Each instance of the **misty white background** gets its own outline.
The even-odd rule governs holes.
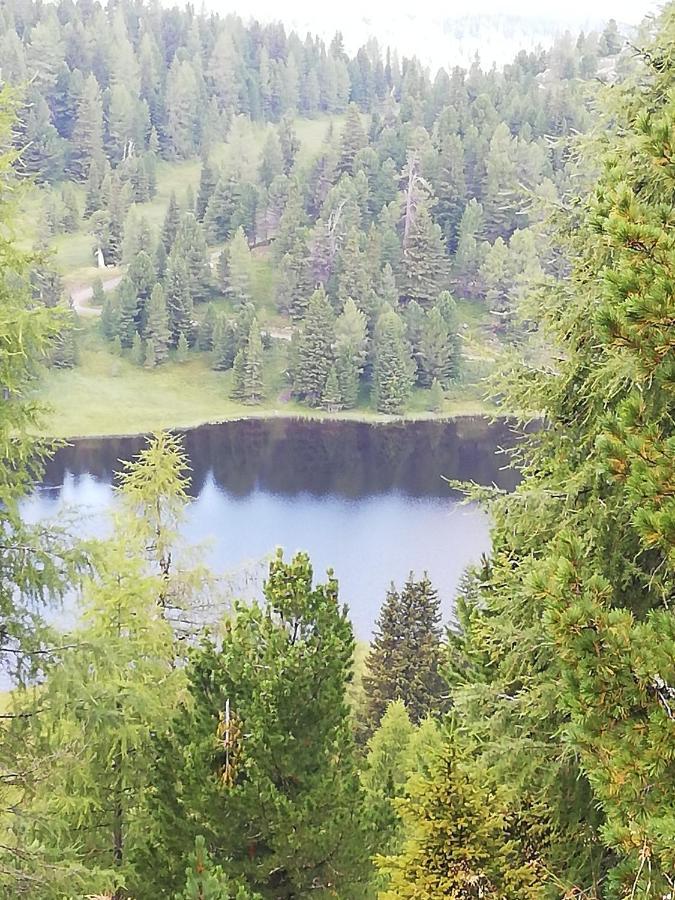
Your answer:
[[[225,13],[234,12],[246,19],[256,18],[263,22],[280,21],[303,36],[309,31],[329,40],[337,30],[342,31],[347,51],[352,52],[375,36],[381,47],[390,46],[403,55],[415,55],[430,67],[468,65],[477,53],[483,65],[501,65],[512,59],[519,50],[550,45],[555,35],[569,30],[576,35],[582,29],[587,31],[600,28],[612,16],[624,30],[638,25],[646,14],[657,12],[663,4],[646,0],[564,0],[560,2],[524,0],[480,0],[454,3],[450,0],[330,0],[205,0],[206,9]]]

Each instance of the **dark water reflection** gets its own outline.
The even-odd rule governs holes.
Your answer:
[[[310,552],[318,577],[329,565],[334,568],[360,638],[368,636],[390,581],[400,583],[411,569],[421,574],[426,569],[439,589],[447,614],[462,570],[489,548],[489,525],[484,512],[471,505],[460,505],[445,483],[444,476],[512,489],[518,479],[513,471],[503,469],[508,459],[496,451],[513,444],[513,436],[505,423],[490,424],[483,419],[469,418],[453,422],[426,421],[372,426],[355,422],[277,419],[248,420],[198,428],[184,434],[192,471],[191,502],[184,530],[189,541],[209,541],[208,561],[217,571],[230,570],[248,560],[260,559],[282,545],[289,554],[300,548]],[[65,506],[86,515],[86,532],[100,533],[113,496],[111,485],[122,460],[130,459],[143,445],[143,438],[82,439],[58,452],[47,468],[43,487],[24,505],[24,515],[33,521],[62,515]]]

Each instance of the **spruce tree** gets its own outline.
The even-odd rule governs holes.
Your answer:
[[[441,616],[438,595],[426,575],[416,582],[412,572],[400,593],[392,586],[380,613],[370,651],[366,661],[366,674],[363,681],[366,698],[363,721],[369,734],[377,728],[388,703],[394,700],[403,700],[412,722],[419,723],[427,714],[438,715],[447,708],[447,687],[441,675],[444,655],[440,624]]]
[[[239,345],[237,330],[235,324],[223,313],[218,313],[216,317],[213,332],[213,358],[212,367],[216,370],[225,370],[232,367]]]
[[[201,166],[199,186],[195,203],[195,216],[198,222],[203,222],[208,204],[217,184],[217,174],[213,166],[207,156],[203,156]]]
[[[168,313],[172,344],[176,346],[180,334],[191,335],[193,328],[193,303],[190,288],[188,272],[184,260],[172,254],[169,260],[164,285],[165,300]]]
[[[467,200],[467,188],[464,167],[464,151],[461,139],[457,134],[450,134],[443,139],[440,157],[440,169],[436,188],[437,202],[434,212],[436,220],[443,232],[446,248],[449,253],[454,253],[457,247],[459,225]]]
[[[452,267],[452,276],[454,282],[461,292],[460,296],[476,296],[478,289],[478,277],[483,255],[482,246],[480,240],[483,234],[484,222],[483,208],[476,199],[472,198],[465,208],[459,225],[456,252]]]
[[[230,398],[238,402],[245,402],[247,398],[247,391],[246,378],[247,374],[246,349],[242,347],[235,354],[232,366],[232,382],[230,392]]]
[[[180,259],[186,268],[188,277],[190,294],[194,302],[203,301],[209,296],[212,284],[212,279],[209,253],[203,228],[192,213],[186,213],[181,218],[172,248],[171,254]]]
[[[93,166],[103,155],[103,110],[99,85],[94,75],[90,73],[85,80],[83,89],[77,104],[77,112],[72,137],[73,152],[72,152],[70,168],[73,175],[77,180],[84,181]]]
[[[163,223],[161,237],[161,241],[167,254],[170,254],[180,226],[181,214],[175,191],[171,191],[168,204]]]
[[[242,305],[252,300],[252,260],[248,243],[242,228],[237,228],[227,249],[227,258],[228,262],[226,292],[229,298],[237,305]]]
[[[434,381],[438,382],[442,388],[447,388],[457,371],[457,363],[456,354],[457,346],[455,336],[451,335],[447,324],[439,308],[435,307],[427,312],[420,340],[419,351],[419,364],[420,368],[419,381],[423,386],[430,387]]]
[[[154,364],[159,365],[166,361],[168,356],[171,334],[163,287],[157,283],[153,288],[147,307],[147,314],[144,335],[147,343],[152,345],[154,357]]]
[[[400,853],[376,861],[388,881],[387,887],[378,896],[384,900],[435,898],[453,900],[476,897],[488,900],[536,900],[542,896],[541,876],[535,860],[522,860],[523,852],[515,836],[510,834],[503,804],[473,773],[467,774],[457,753],[450,744],[444,749],[442,758],[434,765],[430,774],[413,778],[409,784],[409,798],[399,806],[404,823],[404,842]]]
[[[207,239],[210,244],[215,244],[229,239],[233,231],[233,221],[239,208],[240,194],[240,187],[238,181],[233,177],[223,177],[219,179],[215,189],[209,201],[204,218],[204,227]]]
[[[409,397],[414,380],[415,366],[405,334],[405,327],[401,319],[393,309],[386,307],[380,315],[375,329],[374,344],[373,392],[376,408],[381,412],[395,414],[403,412]]]
[[[217,317],[216,308],[213,303],[209,303],[206,308],[205,314],[199,327],[198,348],[203,351],[212,351],[214,348],[214,333]]]
[[[130,348],[139,325],[139,306],[138,299],[133,285],[129,279],[124,277],[117,290],[119,309],[119,315],[117,319],[118,333],[122,346],[126,348]]]
[[[335,364],[341,403],[347,409],[357,406],[361,375],[365,366],[367,350],[367,322],[365,314],[359,310],[352,299],[347,299],[342,312],[335,322]]]
[[[438,413],[442,412],[445,398],[443,388],[438,379],[434,379],[431,385],[428,402],[428,409],[432,412]]]
[[[338,164],[338,173],[344,173],[353,174],[355,160],[359,151],[367,145],[367,139],[358,106],[354,103],[350,103],[347,112],[346,118],[341,137],[340,154]]]
[[[283,174],[288,175],[291,171],[295,162],[295,159],[300,148],[300,143],[294,128],[292,119],[289,115],[285,115],[282,119],[279,125],[278,134],[283,166]]]
[[[424,308],[429,308],[446,285],[448,277],[448,263],[439,225],[434,224],[426,205],[419,205],[417,209],[404,246],[401,264],[401,296],[404,302],[416,301]]]
[[[294,392],[311,406],[319,406],[325,389],[328,376],[333,364],[333,348],[335,341],[335,317],[325,292],[322,288],[312,294],[301,330],[293,384]]]
[[[264,396],[263,373],[263,348],[258,320],[254,318],[250,327],[245,354],[245,372],[244,385],[245,399],[247,403],[255,404],[260,403]]]

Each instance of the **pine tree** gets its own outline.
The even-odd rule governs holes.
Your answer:
[[[245,354],[245,371],[244,386],[246,403],[259,404],[264,396],[263,373],[263,348],[258,320],[254,318],[250,327]]]
[[[77,113],[72,136],[72,149],[70,168],[73,175],[77,180],[84,181],[96,161],[103,156],[103,109],[99,85],[94,75],[90,73],[85,80],[83,89],[77,104]]]
[[[361,818],[361,802],[346,695],[352,662],[353,636],[346,610],[338,603],[336,582],[330,574],[326,585],[314,585],[311,564],[303,553],[288,563],[279,556],[273,561],[265,588],[265,604],[240,604],[217,645],[205,640],[191,655],[187,670],[190,699],[171,720],[157,760],[158,773],[151,801],[157,813],[147,873],[149,891],[171,895],[182,876],[181,855],[200,833],[219,835],[212,848],[214,864],[226,866],[231,877],[245,879],[250,888],[268,897],[302,896],[323,884],[340,896],[358,896],[365,870],[366,841]]]
[[[411,357],[410,348],[405,336],[405,327],[401,319],[393,309],[386,307],[379,317],[375,330],[374,345],[373,391],[376,408],[381,412],[395,414],[403,412],[410,393],[414,379],[415,365]]]
[[[187,213],[182,216],[172,247],[172,254],[181,260],[187,271],[190,294],[194,302],[203,301],[209,296],[212,284],[212,278],[209,254],[203,227],[196,219],[192,213]]]
[[[209,201],[215,190],[218,179],[216,171],[210,162],[207,156],[202,156],[200,179],[195,205],[195,216],[198,222],[203,222]]]
[[[338,164],[338,173],[354,174],[354,163],[358,152],[366,146],[367,139],[358,107],[355,103],[350,103],[342,133],[340,153]]]
[[[186,882],[184,890],[175,900],[260,900],[260,895],[250,893],[243,885],[235,885],[220,866],[213,865],[206,847],[206,843],[202,835],[198,835],[195,839],[195,848],[186,871]]]
[[[280,122],[278,132],[279,142],[283,164],[283,174],[290,174],[300,147],[300,143],[294,128],[292,119],[289,115],[285,115]]]
[[[172,191],[169,200],[162,228],[161,241],[167,254],[170,254],[180,226],[181,217],[180,208],[176,196],[175,191]]]
[[[425,320],[420,340],[419,361],[420,366],[419,381],[424,386],[430,387],[436,380],[442,388],[447,388],[457,373],[457,354],[458,348],[455,334],[451,336],[447,323],[439,307],[435,307],[426,313]]]
[[[415,213],[414,219],[409,231],[407,242],[404,246],[401,264],[401,296],[406,303],[414,300],[425,308],[430,307],[446,284],[448,276],[448,265],[440,229],[433,221],[426,205],[419,205]]]
[[[235,354],[232,366],[232,383],[230,393],[230,398],[238,402],[245,402],[247,398],[246,383],[247,368],[246,361],[246,352],[245,348],[240,348]]]
[[[309,302],[307,313],[302,325],[293,384],[294,392],[312,406],[319,406],[325,389],[328,376],[333,364],[333,348],[335,341],[335,317],[324,290],[319,288],[312,296]]]
[[[341,314],[337,319],[335,325],[335,364],[341,403],[347,409],[357,406],[361,375],[365,366],[367,351],[367,322],[365,314],[358,309],[352,299],[348,299]]]
[[[151,345],[153,349],[154,365],[159,365],[166,361],[168,357],[171,334],[163,287],[157,283],[153,288],[147,307],[147,314],[144,333],[146,340],[146,345]]]
[[[216,308],[213,303],[209,303],[206,308],[205,314],[199,327],[198,348],[203,351],[212,351],[214,348],[214,334],[217,318]]]
[[[508,833],[508,824],[498,798],[472,773],[467,775],[457,754],[449,745],[429,776],[414,778],[409,787],[410,798],[399,806],[405,825],[405,839],[401,852],[397,855],[377,860],[377,864],[390,883],[379,895],[383,900],[435,898],[453,900],[476,897],[500,900],[507,897],[516,900],[535,900],[541,896],[542,886],[535,862],[521,860],[517,844]]]
[[[237,228],[227,249],[227,283],[226,292],[229,298],[237,305],[242,305],[250,301],[252,297],[252,260],[249,245],[242,228]]]
[[[411,573],[400,594],[392,585],[379,616],[374,637],[366,663],[367,672],[363,681],[366,698],[363,720],[367,731],[371,733],[377,728],[388,703],[394,700],[403,700],[412,722],[418,723],[429,714],[440,714],[447,706],[447,688],[441,676],[444,655],[440,625],[441,616],[438,595],[426,575],[417,582]]]
[[[164,286],[165,299],[169,320],[172,344],[176,346],[180,334],[191,335],[193,328],[193,304],[189,284],[189,277],[184,261],[172,254],[168,262]]]

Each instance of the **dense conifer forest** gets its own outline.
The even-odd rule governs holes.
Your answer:
[[[562,35],[550,50],[520,54],[502,71],[458,68],[433,72],[372,42],[349,58],[338,33],[329,44],[267,25],[136,4],[8,3],[4,6],[0,23],[3,78],[17,87],[16,170],[39,187],[25,205],[24,221],[41,259],[31,275],[32,292],[47,306],[71,303],[75,311],[50,359],[56,370],[80,366],[80,378],[56,371],[46,380],[52,402],[72,392],[75,407],[95,404],[96,390],[81,397],[77,390],[107,377],[111,395],[121,397],[132,382],[151,392],[181,363],[184,380],[205,378],[226,405],[204,409],[208,419],[248,405],[274,409],[373,410],[386,414],[449,412],[484,399],[480,383],[505,344],[517,343],[530,324],[517,311],[525,294],[560,275],[560,260],[540,226],[577,184],[578,172],[564,141],[589,126],[597,80],[616,80],[628,64],[614,21],[601,34]],[[77,417],[69,433],[78,434],[96,427]],[[156,421],[150,408],[146,428]]]
[[[600,34],[561,38],[550,50],[520,55],[505,69],[429,72],[372,43],[349,58],[338,34],[329,46],[271,27],[147,4],[10,2],[0,12],[0,657],[5,685],[0,712],[0,895],[33,900],[278,900],[304,897],[379,900],[665,900],[675,895],[675,209],[675,5],[670,4],[625,47],[613,22]],[[329,413],[371,405],[384,415],[403,413],[420,394],[429,411],[442,412],[452,385],[490,374],[480,387],[514,415],[520,439],[511,460],[523,476],[514,491],[462,486],[492,514],[492,551],[463,576],[449,628],[442,621],[438,591],[423,572],[390,587],[363,659],[334,572],[316,573],[306,553],[273,556],[259,600],[240,603],[182,535],[190,491],[190,465],[179,434],[158,430],[120,474],[106,537],[78,540],[73,522],[33,526],[19,512],[54,450],[44,428],[46,388],[81,367],[90,352],[118,360],[120,382],[130,369],[214,368],[236,404],[263,406],[271,389]],[[74,237],[113,269],[83,297],[63,290],[64,249]],[[198,179],[156,203],[160,176],[175,180],[191,164]],[[321,125],[318,141],[300,140],[310,119]],[[59,619],[64,604],[78,615]]]

